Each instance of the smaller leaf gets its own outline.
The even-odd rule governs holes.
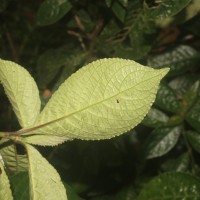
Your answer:
[[[39,9],[37,14],[38,24],[42,26],[48,25],[52,24],[56,22],[60,19],[66,14],[68,13],[72,6],[69,0],[45,0],[41,5]]]
[[[148,6],[147,3],[144,2],[144,11],[148,18],[153,19],[163,19],[167,17],[173,16],[180,12],[181,10],[189,4],[191,0],[183,0],[179,1],[175,0],[163,0],[159,2],[158,5],[151,7]]]
[[[165,83],[161,83],[158,90],[155,102],[156,106],[157,105],[161,108],[167,111],[174,112],[172,113],[177,113],[180,109],[180,102],[179,102],[177,97],[174,91]]]
[[[190,158],[188,153],[184,153],[182,154],[178,157],[177,157],[174,159],[170,159],[163,163],[162,166],[161,166],[164,171],[170,171],[185,172],[188,170],[188,167],[190,163]]]
[[[187,110],[190,109],[191,106],[193,105],[197,98],[198,97],[199,85],[200,82],[198,81],[196,81],[186,92],[183,97],[183,101],[185,101],[187,109]]]
[[[0,199],[3,200],[13,200],[12,192],[11,192],[9,180],[4,169],[4,167],[0,159]]]
[[[196,132],[192,131],[187,131],[186,134],[188,140],[193,149],[197,151],[199,154],[200,152],[200,134]]]
[[[0,80],[11,103],[14,111],[17,117],[19,122],[22,127],[27,127],[32,125],[35,121],[40,111],[41,101],[40,103],[39,92],[36,83],[26,69],[15,63],[14,62],[2,60],[0,58]]]
[[[122,22],[124,22],[125,17],[126,13],[126,10],[118,1],[114,1],[112,5],[112,10],[115,14],[118,19]]]
[[[147,141],[146,150],[146,156],[148,159],[158,157],[164,155],[170,151],[176,144],[180,135],[181,131],[181,127],[179,126],[175,127],[169,128],[159,128],[154,130],[151,135]]]
[[[168,75],[169,76],[173,76],[177,75],[182,74],[188,70],[189,70],[191,65],[195,62],[197,61],[198,56],[199,56],[197,51],[191,47],[186,45],[182,45],[178,46],[172,50],[165,52],[159,55],[153,56],[148,59],[148,65],[153,67],[156,68],[161,68],[167,66],[171,67],[170,68],[170,71]]]
[[[169,173],[166,173],[159,176],[150,181],[142,190],[137,199],[138,200],[187,200],[196,200],[200,199],[200,180],[197,178],[189,174],[177,172],[173,172]]]
[[[157,109],[153,108],[151,108],[151,109],[148,113],[147,115],[142,122],[145,126],[153,127],[154,128],[162,126],[167,124],[167,122],[169,119],[169,118],[166,114],[162,112]]]
[[[55,169],[50,165],[46,159],[41,156],[41,155],[33,146],[26,144],[25,147],[26,147],[29,161],[29,178],[30,196],[31,200],[36,200],[40,199],[45,200],[53,200],[58,199],[58,194],[59,196],[59,200],[67,200],[66,192],[59,175]]]
[[[194,128],[198,131],[200,132],[200,99],[199,97],[193,106],[187,114],[186,117],[186,121]]]

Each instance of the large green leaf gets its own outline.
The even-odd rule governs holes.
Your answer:
[[[172,172],[170,173],[166,173],[159,176],[155,178],[146,185],[141,192],[137,199],[138,200],[199,200],[200,198],[200,181],[199,179],[195,177],[185,173]]]
[[[181,127],[177,126],[178,127],[166,128],[161,128],[155,129],[152,133],[152,134],[147,141],[146,150],[146,154],[147,158],[153,158],[161,156],[165,154],[171,150],[176,144],[180,135],[181,131]]]
[[[0,159],[0,199],[5,200],[13,200],[12,191],[11,193],[10,184],[8,178],[5,172],[4,167]]]
[[[4,87],[6,94],[11,102],[12,106],[21,126],[26,127],[32,125],[35,121],[40,111],[40,106],[41,104],[39,96],[39,92],[37,86],[35,82],[28,72],[23,68],[17,64],[9,61],[1,60],[0,58],[0,80]]]
[[[91,63],[81,69],[64,82],[54,94],[38,118],[34,128],[27,134],[40,134],[64,137],[67,139],[71,138],[90,139],[107,139],[121,134],[135,127],[144,118],[151,106],[155,98],[159,82],[168,71],[168,68],[157,70],[143,66],[133,61],[115,58],[113,59],[102,59]],[[44,139],[44,145],[46,144],[45,139],[39,136],[41,143]],[[29,138],[29,142],[31,142],[31,138]]]
[[[67,200],[66,192],[64,186],[61,181],[60,177],[56,170],[50,165],[46,159],[41,156],[41,155],[33,146],[29,145],[25,145],[27,151],[29,162],[29,179],[30,195],[30,199],[32,200],[36,200],[40,199],[45,200],[54,200],[59,198],[59,200]]]
[[[44,25],[48,25],[52,24],[56,22],[64,16],[71,8],[72,7],[70,1],[68,0],[45,0],[41,5],[39,9],[37,19],[38,17],[38,24],[44,26]]]
[[[183,0],[179,1],[175,0],[163,0],[158,2],[158,5],[151,7],[149,7],[145,2],[144,5],[144,9],[145,13],[149,18],[154,19],[163,19],[167,17],[176,15],[179,12],[185,7],[188,5],[191,0]]]

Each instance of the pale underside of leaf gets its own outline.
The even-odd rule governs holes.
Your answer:
[[[9,180],[4,169],[4,167],[0,159],[0,199],[3,200],[13,200],[12,192],[11,192]]]
[[[62,200],[67,200],[66,192],[59,175],[55,169],[50,165],[46,159],[41,156],[41,155],[33,146],[26,144],[25,147],[26,147],[29,161],[29,171],[30,191],[30,199],[33,200],[53,200],[57,199]]]
[[[0,60],[0,80],[5,90],[5,92],[8,97],[10,102],[11,102],[13,109],[18,119],[21,126],[23,127],[27,127],[33,125],[40,111],[40,106],[41,104],[39,96],[39,92],[37,86],[35,82],[27,70],[17,64],[10,61]]]
[[[34,126],[39,126],[41,127],[27,134],[35,134],[59,136],[67,140],[77,138],[89,140],[100,139],[108,139],[126,132],[136,126],[144,117],[147,113],[155,99],[158,86],[161,79],[168,72],[167,68],[157,70],[143,66],[133,61],[115,58],[113,59],[103,59],[93,62],[82,68],[63,83],[55,93],[39,116]],[[38,136],[42,141],[42,136]],[[31,142],[31,136],[28,141]]]

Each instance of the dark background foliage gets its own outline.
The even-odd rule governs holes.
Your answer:
[[[100,58],[115,57],[130,59],[155,68],[170,67],[170,72],[160,85],[155,104],[141,124],[128,133],[110,140],[98,141],[82,141],[78,140],[70,141],[53,148],[40,148],[41,152],[58,171],[67,189],[70,200],[86,199],[97,200],[128,200],[132,199],[145,200],[150,196],[162,198],[159,193],[160,187],[171,186],[175,191],[179,189],[177,185],[181,182],[189,189],[183,194],[190,194],[197,195],[190,198],[200,199],[200,192],[191,190],[200,175],[200,91],[199,87],[200,73],[199,67],[200,59],[200,2],[196,0],[145,0],[105,0],[100,1],[84,0],[80,1],[76,0],[0,0],[0,58],[13,61],[25,67],[35,79],[39,88],[43,106],[62,82],[83,65]],[[0,123],[1,131],[9,131],[19,129],[19,125],[2,88],[0,88]],[[15,196],[19,199],[27,199],[27,184],[28,180],[26,172],[12,175],[12,185]],[[166,190],[166,195],[174,192]]]

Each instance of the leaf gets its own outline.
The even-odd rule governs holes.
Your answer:
[[[46,88],[48,84],[50,84],[58,75],[57,80],[61,76],[65,76],[65,80],[75,69],[83,60],[85,56],[85,54],[79,50],[75,49],[77,50],[72,51],[71,47],[67,46],[68,47],[64,46],[63,47],[56,49],[50,49],[40,56],[37,62],[37,71],[38,71],[40,87],[45,88]]]
[[[178,172],[173,172],[169,173],[166,173],[159,176],[150,181],[142,190],[137,199],[138,200],[187,200],[196,200],[200,199],[200,180],[197,178],[189,174]]]
[[[144,12],[147,16],[148,18],[153,19],[163,19],[167,17],[173,16],[180,12],[181,10],[189,4],[191,0],[183,0],[179,1],[175,0],[161,0],[163,1],[159,1],[158,5],[150,7],[144,1]]]
[[[194,128],[198,131],[200,131],[200,113],[199,115],[200,111],[200,100],[198,97],[197,99],[193,106],[189,111],[186,116],[186,121]]]
[[[151,108],[147,115],[142,122],[145,126],[147,126],[155,128],[165,125],[166,125],[169,119],[169,117],[164,113],[157,109],[153,108]]]
[[[28,170],[27,172],[23,172],[17,173],[11,176],[10,179],[12,189],[13,193],[14,199],[19,200],[26,200],[30,199],[29,196],[29,181]]]
[[[59,200],[67,200],[66,192],[59,175],[55,169],[50,165],[46,159],[42,157],[40,153],[33,147],[30,145],[25,145],[27,151],[29,162],[29,180],[30,190],[29,188],[30,194],[30,199],[32,200],[36,200],[40,199],[45,200],[54,200],[58,198],[59,196]]]
[[[83,200],[83,199],[79,197],[69,185],[65,184],[65,187],[68,192],[68,200]]]
[[[178,97],[177,97],[175,92],[165,83],[161,83],[158,90],[157,96],[155,102],[155,104],[159,106],[161,108],[167,111],[169,111],[173,113],[177,113],[180,109],[180,105],[181,107],[180,101],[178,101]]]
[[[124,5],[123,7],[119,1],[114,1],[112,4],[112,10],[115,14],[118,19],[122,22],[124,22],[125,17],[126,13],[126,8],[125,10]]]
[[[28,72],[23,68],[17,64],[10,61],[0,60],[0,80],[4,87],[6,94],[8,97],[11,103],[15,113],[21,126],[23,127],[27,127],[33,125],[40,111],[40,106],[41,104],[39,96],[39,92],[37,86],[35,82]]]
[[[141,121],[147,113],[155,99],[157,88],[161,78],[168,72],[167,68],[159,70],[155,70],[151,68],[143,66],[133,61],[115,58],[113,59],[102,59],[91,63],[81,69],[64,82],[54,94],[45,107],[38,118],[34,128],[26,134],[40,134],[64,137],[67,139],[72,139],[76,138],[89,140],[102,139],[107,139],[121,134],[131,129],[141,122]],[[44,138],[44,140],[44,146],[46,143]],[[29,141],[31,143],[31,137]]]
[[[158,128],[153,131],[151,135],[147,141],[146,146],[146,156],[148,159],[162,156],[169,152],[176,144],[180,135],[181,131],[181,127],[179,126],[175,127],[165,128]]]
[[[189,46],[185,45],[181,45],[171,50],[155,56],[150,57],[148,60],[148,65],[153,67],[154,68],[161,68],[167,66],[171,67],[170,68],[170,71],[168,75],[169,76],[173,76],[181,74],[189,70],[192,64],[197,61],[198,55],[198,54],[196,50]]]
[[[188,110],[191,108],[197,99],[198,98],[199,84],[200,82],[198,81],[196,81],[186,92],[183,97],[184,102],[185,101],[187,109]]]
[[[38,11],[37,16],[38,24],[42,26],[49,25],[54,23],[61,19],[64,15],[68,13],[72,6],[69,0],[45,0],[41,5]]]
[[[187,131],[186,134],[188,140],[193,149],[197,151],[199,154],[200,152],[200,134],[194,131]]]
[[[0,153],[2,156],[5,163],[5,165],[8,169],[9,171],[14,172],[27,171],[28,169],[28,160],[26,155],[20,155],[17,153],[16,144],[11,143],[11,144],[3,146],[5,147],[0,148]],[[8,140],[4,140],[5,141],[4,145]]]
[[[188,167],[190,163],[190,158],[188,153],[184,153],[182,154],[180,155],[182,156],[179,156],[174,159],[170,159],[163,163],[162,165],[162,169],[165,171],[170,171],[185,172],[188,170]]]
[[[0,159],[0,199],[5,200],[3,199],[8,200],[13,200],[12,191],[11,193],[10,184],[8,178],[4,169],[4,167]]]

